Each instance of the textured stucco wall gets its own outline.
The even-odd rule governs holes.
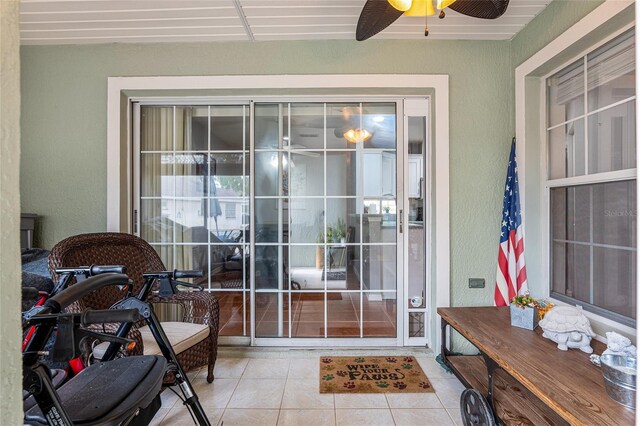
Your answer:
[[[556,0],[551,3],[532,21],[511,40],[511,62],[514,69],[573,25],[604,2],[604,0]]]
[[[22,378],[21,359],[19,349],[21,332],[20,325],[20,296],[19,215],[20,198],[19,185],[20,130],[20,102],[19,23],[19,0],[1,0],[0,5],[0,269],[1,273],[0,294],[0,380],[0,424],[15,425],[22,424],[21,384]]]
[[[495,273],[497,235],[503,173],[513,129],[510,109],[512,98],[509,82],[511,74],[509,42],[420,40],[416,41],[315,41],[239,43],[66,46],[27,46],[22,48],[23,145],[22,178],[22,211],[43,214],[43,246],[49,247],[68,235],[106,229],[106,92],[108,76],[264,74],[413,73],[448,74],[450,78],[452,279],[452,297],[454,304],[490,304],[492,299],[490,284]],[[484,277],[489,285],[483,290],[467,290],[468,277]]]

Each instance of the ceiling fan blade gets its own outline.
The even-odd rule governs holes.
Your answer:
[[[390,25],[400,17],[404,13],[396,9],[385,0],[367,0],[363,8],[359,18],[356,30],[356,40],[363,41],[375,35]]]
[[[503,15],[505,12],[509,3],[509,0],[457,0],[449,6],[450,9],[467,16],[484,19],[495,19]]]

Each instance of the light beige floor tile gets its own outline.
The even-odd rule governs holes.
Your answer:
[[[439,399],[435,393],[385,393],[390,409],[407,409],[411,408],[428,409],[444,408]]]
[[[245,408],[268,409],[279,409],[281,404],[286,380],[264,379],[244,379],[243,377],[240,381],[228,404],[228,408]]]
[[[227,379],[217,378],[211,383],[206,382],[204,379],[197,379],[191,383],[203,407],[218,408],[226,408],[229,401],[238,384],[239,379]]]
[[[333,394],[320,394],[319,389],[319,382],[314,379],[288,379],[286,384],[281,409],[334,409],[334,398]]]
[[[197,368],[186,373],[190,381],[196,380],[194,379],[200,374],[203,369],[204,371],[205,378],[206,376],[207,368],[201,369],[203,368]]]
[[[335,410],[286,410],[281,410],[279,415],[278,426],[331,426],[335,425]]]
[[[391,413],[390,409],[338,409],[336,412],[336,422],[337,426],[380,426],[395,425]]]
[[[416,357],[420,365],[425,373],[429,379],[446,378],[456,378],[453,374],[449,373],[443,368],[437,362],[434,357]]]
[[[460,409],[458,408],[451,408],[447,410],[450,416],[453,420],[456,425],[461,426],[463,425],[463,421],[461,415]]]
[[[313,379],[318,380],[319,376],[319,361],[316,357],[311,359],[293,359],[291,360],[288,374],[288,378],[305,379]]]
[[[275,426],[277,422],[279,411],[277,410],[253,409],[227,409],[224,413],[221,424],[225,426]]]
[[[177,406],[170,409],[167,415],[163,419],[160,425],[167,426],[193,426],[194,422],[186,407],[182,406]],[[205,412],[211,424],[217,424],[222,416],[224,410],[220,409],[205,409]]]
[[[161,394],[161,407],[164,408],[172,408],[179,400],[178,396],[173,392],[169,389],[165,389]]]
[[[458,408],[460,401],[460,395],[465,388],[456,377],[452,379],[432,379],[431,382],[435,390],[438,397],[445,408]]]
[[[170,410],[170,408],[159,408],[156,414],[152,420],[149,425],[151,426],[155,426],[159,425]]]
[[[380,393],[381,394],[335,394],[335,407],[338,409],[356,408],[384,409],[388,409],[389,407],[384,394]]]
[[[245,369],[242,377],[248,379],[286,379],[288,374],[290,359],[250,359]]]
[[[455,426],[449,415],[445,409],[392,409],[392,414],[396,425],[407,426]]]
[[[222,358],[224,359],[217,358],[214,368],[214,375],[215,379],[222,378],[241,378],[249,360],[246,358]],[[200,378],[206,378],[207,369],[203,368],[200,373]]]

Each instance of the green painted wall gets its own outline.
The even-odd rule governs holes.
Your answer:
[[[546,7],[543,11],[512,39],[511,44],[511,62],[514,69],[523,62],[584,17],[605,1],[603,0],[555,0]]]
[[[20,349],[21,334],[20,321],[20,277],[19,234],[20,213],[19,172],[20,145],[20,89],[19,36],[19,15],[20,5],[18,0],[2,0],[0,4],[0,266],[2,281],[0,288],[0,372],[0,423],[8,425],[22,424],[21,393],[22,375]]]

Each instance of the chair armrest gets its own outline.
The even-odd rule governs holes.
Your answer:
[[[217,334],[219,321],[219,306],[217,298],[211,293],[204,291],[201,292],[181,292],[168,297],[161,298],[156,294],[149,297],[149,302],[156,303],[180,304],[183,308],[183,322],[195,323],[209,325]]]

